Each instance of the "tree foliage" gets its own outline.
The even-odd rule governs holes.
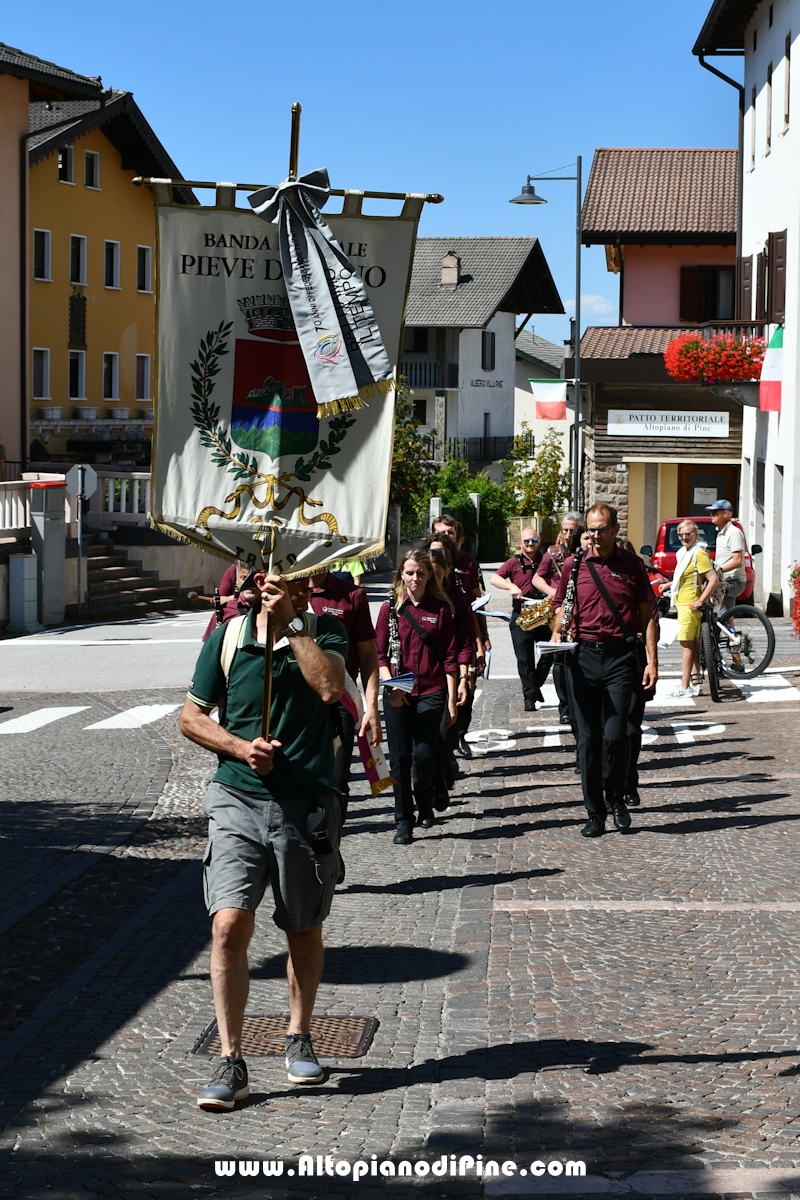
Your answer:
[[[526,516],[536,512],[544,516],[553,515],[571,502],[572,475],[571,468],[564,466],[563,434],[551,427],[541,439],[532,461],[529,456],[528,430],[527,423],[522,423],[522,435],[515,437],[513,447],[503,467],[503,481],[510,495],[513,515]]]
[[[464,526],[467,546],[475,547],[477,532],[479,552],[482,559],[505,558],[507,541],[506,520],[512,513],[507,490],[483,472],[472,476],[466,461],[450,460],[429,480],[426,500],[435,495],[441,498],[443,509],[457,518]],[[480,519],[478,523],[470,492],[480,495]]]
[[[405,378],[400,377],[396,394],[395,425],[390,490],[390,503],[401,505],[405,513],[419,514],[425,501],[428,480],[435,470],[428,444],[419,432],[420,423],[415,416],[413,396]]]

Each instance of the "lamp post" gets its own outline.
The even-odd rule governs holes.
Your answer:
[[[581,246],[582,224],[581,216],[582,198],[582,157],[578,156],[576,162],[576,176],[527,176],[527,181],[518,196],[508,202],[518,204],[546,204],[547,200],[537,195],[532,182],[569,181],[576,181],[576,239],[575,304],[574,371],[574,400],[575,410],[574,433],[573,508],[578,511],[580,504],[581,426],[580,360],[580,333],[581,311],[580,307],[581,287]]]

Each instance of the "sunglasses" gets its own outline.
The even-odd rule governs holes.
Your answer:
[[[605,537],[610,531],[610,527],[605,526],[600,528],[590,529],[586,529],[586,534],[590,537]]]
[[[679,532],[678,536],[682,539],[685,538],[690,538],[695,536],[694,531],[687,531],[683,532]]]
[[[523,539],[523,544],[538,544],[538,539],[536,538],[533,538],[529,539]]]

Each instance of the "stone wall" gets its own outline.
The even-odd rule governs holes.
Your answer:
[[[615,467],[597,463],[587,459],[586,467],[587,508],[600,501],[605,501],[617,508],[620,527],[620,537],[628,538],[628,470],[618,471]]]

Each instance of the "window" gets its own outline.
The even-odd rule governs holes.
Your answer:
[[[680,320],[698,322],[734,319],[734,293],[735,267],[701,266],[681,267],[680,278]]]
[[[150,355],[137,355],[136,356],[136,364],[135,399],[140,400],[150,400]]]
[[[753,86],[751,96],[751,125],[750,166],[752,170],[755,166],[756,150],[756,105],[757,89]]]
[[[773,67],[771,62],[767,68],[766,95],[766,146],[765,153],[769,155],[771,148],[772,112],[772,85]]]
[[[107,241],[105,242],[104,261],[104,286],[107,288],[114,288],[118,289],[120,286],[120,243],[115,241]]]
[[[495,340],[496,336],[494,332],[482,331],[482,359],[481,366],[483,371],[493,371],[495,368]]]
[[[107,352],[103,354],[103,398],[107,400],[114,400],[119,399],[118,388],[118,367],[119,355],[114,352]]]
[[[768,12],[768,24],[771,29],[773,22],[773,5],[770,4]]]
[[[785,44],[784,90],[784,129],[788,128],[790,116],[790,84],[791,62],[791,33],[786,35]]]
[[[32,377],[32,398],[37,399],[50,399],[50,349],[38,348],[33,348]]]
[[[152,292],[151,268],[152,264],[152,252],[150,247],[142,246],[137,246],[137,290],[141,292]]]
[[[72,146],[66,146],[59,149],[58,162],[58,181],[70,184],[74,184],[74,150]]]
[[[78,350],[69,351],[69,398],[74,399],[85,399],[85,352]]]
[[[71,235],[70,242],[70,282],[76,284],[86,284],[86,237],[78,235]]]
[[[488,440],[491,436],[491,412],[484,412],[483,417],[483,436],[484,440]]]
[[[427,353],[429,348],[427,328],[406,328],[404,336],[404,343],[403,348],[406,353]]]
[[[35,229],[33,245],[33,275],[35,279],[51,281],[51,231]]]
[[[427,400],[423,399],[413,401],[414,411],[414,417],[417,422],[423,426],[427,424]]]
[[[755,53],[757,49],[757,30],[754,30],[753,35],[752,43],[753,47],[753,52]]]
[[[84,183],[87,188],[100,189],[100,156],[98,152],[89,151],[85,151],[84,158]]]
[[[69,299],[69,349],[86,350],[86,295],[76,289]]]

